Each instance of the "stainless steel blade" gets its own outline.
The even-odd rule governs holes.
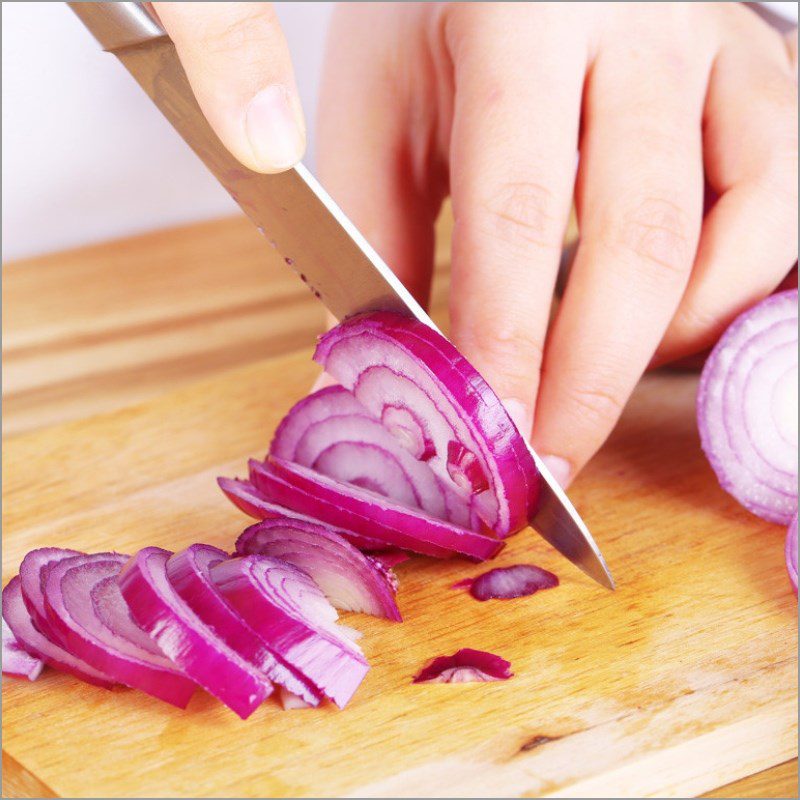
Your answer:
[[[392,310],[413,316],[436,330],[435,324],[306,168],[302,164],[277,176],[256,173],[239,164],[225,149],[200,110],[172,42],[158,24],[139,3],[68,3],[104,49],[114,53],[179,133],[288,264],[337,318],[378,310]],[[613,588],[613,580],[594,540],[572,504],[536,454],[531,449],[544,480],[539,506],[531,519],[532,526],[562,554],[602,585]]]

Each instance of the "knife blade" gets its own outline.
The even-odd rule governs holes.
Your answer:
[[[435,324],[303,164],[273,176],[252,172],[234,159],[215,135],[197,103],[174,46],[165,31],[141,4],[135,2],[99,3],[72,2],[68,4],[105,50],[114,54],[281,256],[338,319],[369,311],[390,310],[412,316],[438,331]],[[542,478],[540,500],[529,521],[542,537],[594,580],[613,590],[614,583],[604,559],[584,522],[537,454],[530,448]]]

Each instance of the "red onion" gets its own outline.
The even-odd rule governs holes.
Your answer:
[[[535,565],[520,564],[513,566],[493,569],[486,572],[473,579],[466,579],[454,584],[452,588],[464,588],[469,590],[471,595],[477,600],[484,601],[491,599],[510,599],[531,595],[540,590],[552,588],[560,585],[557,576]]]
[[[357,645],[336,629],[337,613],[310,577],[292,565],[267,557],[250,555],[221,562],[211,567],[211,578],[227,601],[264,640],[269,642],[271,650],[311,681],[323,693],[341,708],[345,706],[370,668]]]
[[[149,634],[160,650],[190,678],[230,708],[243,719],[248,718],[272,691],[272,685],[265,675],[221,640],[191,609],[176,592],[167,578],[166,565],[173,553],[156,547],[149,547],[141,550],[125,565],[119,575],[119,590],[130,608],[131,614],[138,625]],[[222,560],[226,555],[219,551]]]
[[[798,590],[798,516],[796,512],[788,528],[785,549],[787,569],[790,579],[796,594]]]
[[[44,662],[31,654],[20,644],[7,624],[3,619],[2,624],[2,673],[26,678],[31,681],[36,680],[43,668]]]
[[[293,694],[283,687],[280,687],[279,692],[279,699],[284,710],[293,710],[313,707],[300,697]]]
[[[221,477],[216,480],[220,487],[233,504],[250,516],[256,519],[281,519],[285,518],[294,519],[318,525],[320,521],[294,511],[288,508],[269,501],[253,484],[250,480],[230,479]],[[337,529],[336,533],[345,538],[361,550],[369,551],[385,549],[385,543],[367,536],[360,535],[352,531]]]
[[[210,571],[213,566],[225,560],[228,556],[224,552],[208,545],[195,544],[171,557],[166,566],[168,580],[174,589],[205,624],[224,642],[244,659],[256,667],[263,676],[295,695],[299,696],[309,705],[318,705],[321,695],[308,680],[277,657],[268,644],[222,596],[211,578]]]
[[[373,552],[369,554],[370,559],[374,562],[381,564],[384,569],[389,570],[393,567],[410,559],[409,555],[400,549],[386,549]]]
[[[510,662],[494,654],[474,649],[464,648],[449,656],[437,657],[415,676],[413,683],[453,683],[486,682],[506,680],[513,676]]]
[[[41,580],[42,570],[49,564],[82,554],[77,550],[57,548],[38,548],[27,553],[20,564],[19,573],[23,600],[35,625],[41,633],[52,640],[57,639],[50,629],[47,618],[41,586]]]
[[[323,591],[334,606],[341,610],[361,612],[398,621],[402,619],[394,597],[396,590],[385,568],[380,567],[333,530],[320,524],[288,519],[274,520],[263,521],[246,529],[236,542],[236,552],[240,555],[259,554],[286,561],[307,573]]]
[[[113,681],[110,677],[92,667],[43,635],[35,626],[23,599],[22,584],[19,576],[15,576],[2,591],[2,609],[3,619],[8,625],[16,639],[30,654],[40,659],[55,669],[72,675],[87,683],[105,688],[111,688]]]
[[[798,451],[797,444],[798,295],[795,289],[771,296],[737,318],[718,342],[707,361],[702,374],[697,402],[698,422],[703,448],[722,486],[750,511],[767,520],[788,525],[797,510]]]
[[[129,557],[113,553],[102,553],[94,555],[79,555],[47,565],[42,572],[42,587],[47,618],[51,628],[69,652],[120,683],[139,689],[181,708],[186,707],[196,685],[175,668],[156,646],[132,621],[129,610],[119,591],[116,581],[103,582],[106,578],[116,576]],[[102,584],[102,598],[92,597],[97,584]],[[104,604],[106,612],[101,618],[95,609],[98,603]]]
[[[481,560],[493,557],[502,548],[502,542],[427,516],[421,512],[413,511],[366,490],[319,475],[306,468],[273,457],[266,465],[251,461],[251,480],[261,492],[274,501],[300,512],[308,514],[329,524],[382,540],[385,546],[397,547],[432,556],[445,557],[454,551]]]
[[[348,319],[321,338],[314,357],[328,373],[340,381],[377,420],[383,420],[390,406],[392,417],[402,412],[404,419],[413,419],[420,428],[418,436],[433,443],[435,454],[426,462],[450,488],[469,498],[481,497],[481,502],[472,504],[474,530],[483,524],[502,537],[523,528],[538,499],[539,477],[531,454],[504,408],[486,382],[445,338],[421,322],[392,313],[382,312]],[[457,453],[450,442],[457,443]]]

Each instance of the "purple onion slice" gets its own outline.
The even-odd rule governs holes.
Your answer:
[[[789,290],[771,296],[737,318],[720,339],[706,362],[701,378],[697,403],[698,423],[703,448],[722,486],[746,508],[766,520],[788,525],[797,509],[798,449],[798,296],[796,290]]]
[[[42,671],[44,664],[43,660],[29,653],[16,638],[4,619],[2,622],[2,673],[25,678],[31,681],[36,680]]]
[[[467,648],[463,648],[450,656],[443,656],[435,658],[413,678],[413,683],[451,683],[490,682],[504,680],[512,678],[511,663],[492,653]]]
[[[196,544],[171,556],[166,565],[167,578],[174,589],[205,624],[229,647],[256,668],[262,676],[300,698],[309,705],[319,705],[321,695],[310,681],[274,653],[270,646],[225,599],[211,579],[211,567],[228,559],[227,554],[211,545]]]
[[[453,585],[453,589],[466,588],[475,599],[482,601],[493,599],[512,599],[531,595],[542,589],[554,588],[560,584],[557,576],[535,565],[521,564],[489,570],[474,578],[462,580]]]
[[[288,519],[274,520],[263,521],[246,529],[236,542],[236,552],[240,555],[258,554],[286,561],[307,573],[326,595],[333,606],[341,610],[365,613],[397,621],[402,619],[395,599],[396,581],[391,571],[363,554],[332,529],[320,523],[311,523]]]
[[[272,691],[272,685],[265,675],[231,648],[202,621],[177,593],[167,578],[166,565],[173,553],[156,547],[149,547],[141,550],[125,565],[119,575],[119,588],[138,626],[149,635],[161,651],[190,678],[230,708],[243,719],[248,718]]]
[[[27,553],[20,564],[19,573],[23,600],[35,625],[42,634],[54,641],[58,638],[50,628],[47,618],[42,591],[42,571],[47,565],[81,554],[79,550],[52,548],[38,548]]]
[[[103,602],[108,613],[103,619],[97,616],[92,599],[93,588],[108,577],[117,576],[129,557],[113,553],[102,553],[93,555],[79,555],[50,564],[42,570],[42,586],[47,618],[53,630],[69,652],[120,683],[142,691],[184,709],[197,687],[165,657],[152,642],[134,641],[130,612],[115,582],[103,584]]]
[[[357,645],[337,630],[337,612],[310,577],[292,565],[267,557],[250,555],[218,563],[211,568],[211,578],[227,601],[282,659],[312,682],[316,688],[341,708],[348,702],[368,671],[369,666]]]

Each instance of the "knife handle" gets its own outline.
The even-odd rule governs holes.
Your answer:
[[[67,4],[91,33],[105,51],[114,52],[127,47],[135,46],[167,36],[166,32],[141,2],[68,2]]]

